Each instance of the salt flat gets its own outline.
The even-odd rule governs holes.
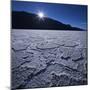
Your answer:
[[[85,31],[67,31],[59,30],[61,31],[53,30],[20,30],[22,29],[17,30],[13,29],[11,32],[11,42],[12,48],[11,52],[12,56],[11,60],[12,66],[11,65],[12,71],[11,69],[12,75],[12,88],[19,88],[17,89],[26,88],[47,87],[60,86],[79,85],[86,85],[87,83],[87,32]]]

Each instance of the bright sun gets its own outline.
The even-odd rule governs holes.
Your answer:
[[[43,12],[39,12],[38,15],[41,19],[42,18],[44,17],[44,13]]]

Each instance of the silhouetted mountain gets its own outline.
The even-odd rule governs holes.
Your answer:
[[[16,11],[12,11],[12,28],[15,29],[42,29],[57,30],[75,30],[79,31],[80,30],[84,30],[76,27],[72,27],[71,25],[64,24],[60,22],[50,18],[46,17],[45,17],[42,19],[39,18],[38,15],[30,13],[25,12],[21,11],[23,12]]]

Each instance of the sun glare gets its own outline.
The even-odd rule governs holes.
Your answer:
[[[43,12],[39,12],[38,15],[41,19],[42,18],[44,17],[44,13]]]

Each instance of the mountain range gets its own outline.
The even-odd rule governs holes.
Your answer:
[[[38,16],[38,15],[30,13],[23,11],[12,11],[12,29],[39,29],[44,30],[42,29],[55,30],[74,30],[79,31],[83,30],[83,29],[76,27],[74,27],[69,24],[65,24],[61,22],[48,17],[44,17],[40,19]]]

